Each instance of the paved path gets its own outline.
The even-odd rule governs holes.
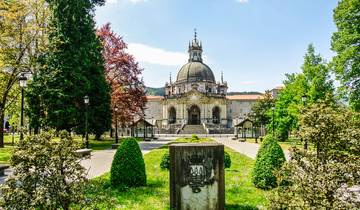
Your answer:
[[[81,161],[81,165],[83,166],[87,169],[88,173],[88,178],[91,178],[102,175],[106,172],[110,171],[112,161],[116,150],[112,149],[107,149],[109,150],[104,150],[96,151],[92,152],[91,158],[89,159],[85,159]],[[160,147],[165,144],[169,143],[172,140],[174,140],[174,138],[163,138],[158,140],[149,142],[141,142],[139,143],[142,153],[145,154],[156,148]]]
[[[88,178],[91,178],[102,175],[104,173],[110,171],[112,161],[116,150],[112,149],[108,149],[106,150],[101,150],[92,152],[91,157],[90,159],[85,159],[81,161],[81,165],[83,165],[87,170],[88,174]],[[140,147],[143,154],[149,153],[150,151],[154,149],[162,146],[168,143],[173,140],[177,139],[172,137],[168,137],[164,138],[164,137],[155,141],[143,142],[139,142]],[[6,171],[5,169],[5,176],[0,176],[0,184],[4,182],[7,176],[11,174],[12,170],[11,169],[7,169]]]
[[[219,143],[221,143],[230,148],[251,158],[254,159],[256,158],[257,151],[259,150],[260,145],[255,143],[241,142],[238,140],[233,140],[230,138],[215,138],[213,139]],[[289,159],[289,152],[288,150],[284,150],[285,156],[288,161]]]

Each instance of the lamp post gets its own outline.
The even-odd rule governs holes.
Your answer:
[[[24,121],[23,117],[24,113],[24,90],[27,86],[27,78],[23,72],[19,78],[18,77],[19,81],[19,85],[21,89],[21,114],[20,125],[21,129],[20,134],[20,140],[23,140],[23,130],[22,130],[24,125]]]
[[[272,135],[273,139],[275,136],[274,135],[275,131],[274,122],[275,115],[274,110],[275,112],[275,107],[274,106],[270,109],[272,109]]]
[[[301,98],[301,99],[303,103],[303,107],[305,107],[307,99],[307,96],[304,94]],[[307,140],[305,140],[304,145],[304,150],[307,150],[308,147]]]
[[[114,110],[115,112],[115,143],[118,144],[118,125],[117,116],[118,108],[115,104]]]
[[[86,148],[89,148],[88,130],[88,110],[89,100],[89,96],[87,95],[85,96],[84,97],[84,101],[86,109],[85,114],[85,138]]]
[[[256,119],[257,116],[255,112],[254,114],[254,123],[255,127],[254,125],[255,131],[255,143],[258,143],[257,138],[258,138],[257,133],[257,117]]]

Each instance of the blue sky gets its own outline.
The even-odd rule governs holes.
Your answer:
[[[263,91],[267,89],[271,89],[281,84],[285,77],[285,73],[299,72],[308,43],[313,43],[317,52],[329,60],[333,55],[330,46],[331,35],[336,29],[332,19],[332,12],[337,4],[337,0],[108,0],[105,6],[96,9],[96,21],[99,26],[105,23],[110,22],[114,31],[122,36],[129,45],[129,52],[133,54],[144,70],[143,74],[145,85],[153,87],[161,87],[168,81],[170,71],[174,81],[179,68],[187,62],[187,49],[188,43],[193,37],[195,27],[198,32],[198,37],[203,43],[205,61],[212,69],[218,81],[222,70],[224,74],[224,78],[228,83],[230,91]]]

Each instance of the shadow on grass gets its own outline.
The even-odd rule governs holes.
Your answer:
[[[166,184],[162,180],[158,179],[149,179],[147,185],[142,187],[136,187],[132,188],[121,186],[113,187],[110,183],[109,176],[102,176],[104,177],[95,178],[89,182],[86,188],[86,195],[87,200],[91,201],[91,204],[87,203],[90,207],[90,209],[116,209],[119,205],[121,206],[125,205],[128,207],[140,205],[146,206],[149,200],[166,196],[168,192],[166,190],[164,193],[164,188],[167,189]]]
[[[225,205],[226,209],[227,210],[256,210],[259,208],[252,206],[248,205],[236,204],[227,204]]]

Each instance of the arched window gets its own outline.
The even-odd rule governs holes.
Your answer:
[[[169,115],[168,121],[169,119],[169,124],[172,124],[176,123],[176,109],[173,107],[172,106],[169,110],[169,114],[168,117]]]
[[[213,117],[213,123],[215,124],[219,124],[220,122],[220,108],[217,106],[213,108],[212,119]]]

